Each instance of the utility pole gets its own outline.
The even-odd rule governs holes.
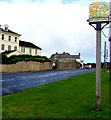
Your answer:
[[[108,70],[108,62],[107,64],[108,60],[108,49],[106,49],[106,65]]]
[[[110,41],[110,78],[109,78],[111,81],[111,38]]]
[[[110,53],[109,51],[110,55],[110,68],[109,66],[110,70],[110,75],[109,80],[111,80],[111,1],[110,4],[110,12],[109,23],[110,21],[109,28],[109,36],[110,48]]]
[[[109,70],[110,68],[109,72],[110,72],[109,76],[109,80],[111,80],[111,35],[109,39],[110,45],[110,63]],[[110,22],[110,24],[111,24],[111,23]],[[110,29],[111,29],[111,28],[110,27]],[[110,32],[111,32],[111,31],[110,30]]]
[[[106,42],[105,40],[104,49],[104,68],[106,71],[106,53],[107,55],[106,50]]]

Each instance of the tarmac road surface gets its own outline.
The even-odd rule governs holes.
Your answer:
[[[2,94],[2,96],[15,93],[17,92],[25,89],[34,87],[46,84],[53,82],[62,80],[76,76],[77,76],[88,73],[97,71],[94,69],[80,69],[78,70],[72,70],[56,71],[43,72],[31,73],[25,73],[9,74],[0,74],[0,82],[2,87],[0,87],[0,97]]]

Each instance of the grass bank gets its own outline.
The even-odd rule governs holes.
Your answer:
[[[24,90],[12,95],[3,96],[2,103],[3,101],[3,118],[107,118],[111,117],[111,111],[109,111],[109,85],[111,81],[109,81],[109,77],[107,72],[102,72],[102,97],[101,102],[102,106],[102,111],[96,112],[95,113],[92,109],[96,108],[95,107],[95,73],[90,73],[83,75],[60,81],[37,87]]]

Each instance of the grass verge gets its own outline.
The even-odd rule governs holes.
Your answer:
[[[2,117],[5,118],[111,118],[111,110],[110,112],[109,107],[111,108],[111,106],[109,106],[109,83],[110,85],[111,81],[109,81],[109,77],[107,72],[102,71],[102,92],[101,103],[102,111],[94,112],[93,110],[95,107],[95,73],[90,73],[83,75],[56,82],[36,87],[28,89],[18,92],[15,94],[4,96],[2,98],[2,103],[3,107],[2,112]]]

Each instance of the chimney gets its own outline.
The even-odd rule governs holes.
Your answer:
[[[57,52],[54,54],[58,54],[58,52]]]
[[[69,55],[71,54],[67,53],[65,54]]]
[[[79,55],[80,57],[80,52]]]
[[[8,27],[9,27],[6,23],[4,26],[4,30],[7,31],[8,31]]]
[[[62,53],[65,54],[65,52]]]
[[[111,41],[111,37],[110,36],[109,41]]]

